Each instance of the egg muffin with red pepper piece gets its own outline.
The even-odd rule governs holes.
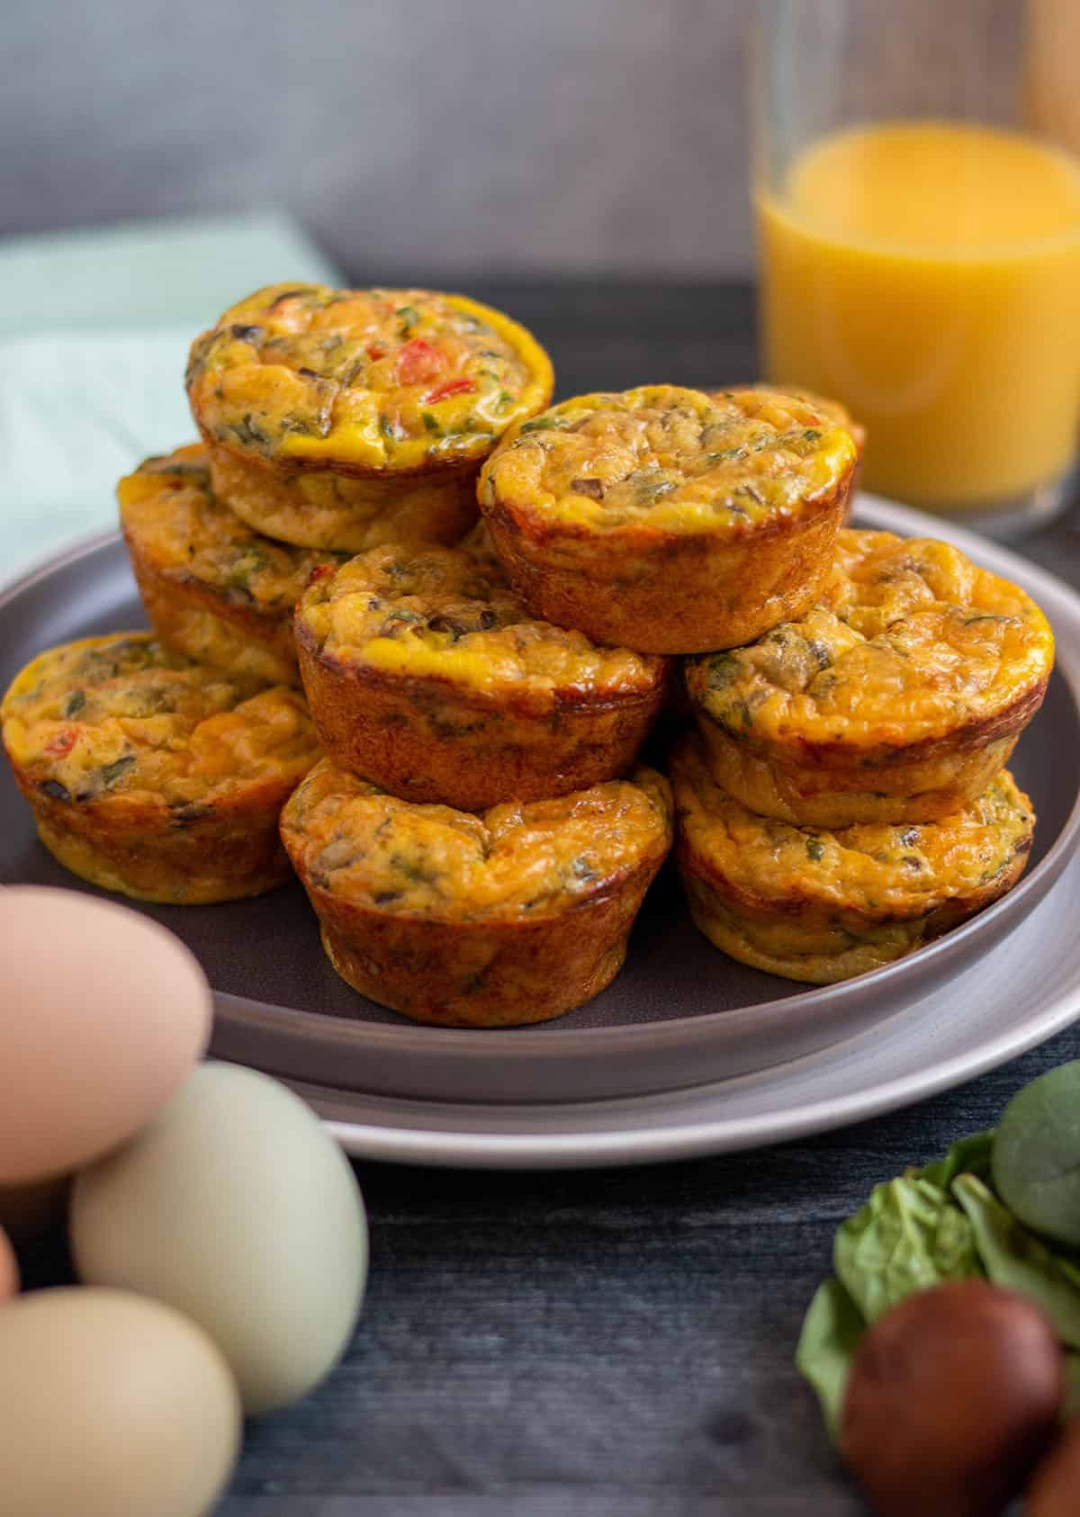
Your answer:
[[[755,812],[800,824],[839,827],[861,822],[921,822],[948,816],[981,794],[1008,760],[1019,735],[1042,703],[1053,663],[1054,637],[1042,612],[1020,588],[973,564],[957,549],[940,541],[846,528],[839,537],[833,570],[816,604],[801,618],[783,623],[748,646],[687,661],[686,681],[714,778]]]
[[[1005,769],[980,796],[946,819],[921,825],[862,824],[834,830],[801,828],[753,813],[714,782],[695,739],[677,752],[672,768],[677,820],[677,856],[694,923],[715,946],[739,961],[790,979],[823,985],[862,974],[912,952],[1003,896],[1020,879],[1031,847],[1035,817],[1030,802]]]
[[[323,760],[302,782],[282,813],[282,832],[290,857],[320,920],[324,947],[335,969],[355,990],[418,1021],[446,1026],[489,1027],[539,1022],[562,1015],[592,998],[611,982],[624,961],[629,933],[645,894],[671,846],[671,797],[666,781],[651,769],[554,799],[498,805],[478,815],[448,807],[403,801]]]
[[[843,519],[856,463],[856,447],[850,433],[801,398],[750,388],[712,394],[670,386],[651,386],[616,394],[595,394],[564,401],[515,429],[483,468],[478,499],[512,583],[536,616],[580,629],[595,640],[657,653],[689,653],[741,644],[810,607],[825,580],[838,527]]]
[[[295,625],[302,678],[322,744],[335,763],[404,798],[476,811],[509,800],[534,800],[580,790],[628,770],[664,701],[667,660],[594,644],[584,634],[534,620],[512,591],[482,535],[457,548],[384,546],[354,558],[342,568],[318,575],[299,601]]]
[[[18,784],[32,810],[42,842],[63,866],[93,884],[143,900],[182,904],[202,904],[258,894],[283,883],[290,871],[277,829],[281,808],[298,782],[319,757],[316,736],[301,693],[285,686],[262,688],[198,664],[141,632],[83,639],[43,652],[16,677],[0,705],[3,743]]]
[[[476,472],[507,428],[544,408],[554,385],[550,359],[528,331],[501,313],[466,297],[416,290],[335,290],[321,284],[278,285],[262,289],[230,309],[193,344],[187,374],[188,395],[196,421],[209,449],[215,490],[257,531],[302,546],[359,552],[388,541],[455,542],[474,522]]]
[[[206,449],[192,444],[163,457],[150,458],[119,482],[117,491],[123,532],[144,607],[160,640],[191,658],[237,676],[267,683],[299,683],[292,623],[296,603],[314,570],[340,567],[347,555],[278,543],[254,531],[217,498],[212,489]]]

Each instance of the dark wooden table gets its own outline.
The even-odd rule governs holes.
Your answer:
[[[345,1363],[307,1402],[252,1428],[222,1517],[451,1517],[503,1513],[545,1517],[629,1517],[707,1512],[730,1517],[864,1512],[824,1436],[814,1400],[794,1371],[792,1357],[803,1311],[829,1264],[832,1231],[876,1182],[941,1152],[957,1136],[993,1125],[1012,1092],[1042,1070],[1080,1054],[1079,1027],[1004,1068],[909,1111],[794,1145],[746,1155],[619,1171],[503,1174],[357,1166],[372,1224],[372,1270],[364,1315]],[[534,328],[555,357],[561,394],[666,380],[701,386],[754,377],[752,293],[740,285],[488,284],[475,289]],[[1080,585],[1080,528],[1067,520],[1023,545],[1032,556]]]

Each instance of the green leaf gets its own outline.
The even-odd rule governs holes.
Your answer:
[[[921,1178],[934,1184],[948,1191],[954,1180],[961,1174],[972,1174],[986,1182],[990,1180],[991,1157],[995,1136],[994,1129],[963,1138],[954,1144],[943,1158],[928,1165],[918,1172]]]
[[[1080,1354],[1072,1353],[1066,1355],[1066,1397],[1064,1409],[1065,1418],[1072,1418],[1080,1413]]]
[[[817,1394],[830,1436],[836,1441],[851,1360],[867,1323],[840,1281],[831,1279],[824,1282],[815,1294],[805,1317],[795,1358],[796,1366]]]
[[[866,1205],[838,1229],[834,1242],[834,1269],[868,1322],[872,1322],[915,1290],[925,1289],[945,1281],[977,1277],[982,1273],[975,1250],[971,1224],[946,1191],[914,1172],[875,1187]]]
[[[1080,1061],[1072,1061],[1052,1070],[1028,1084],[1010,1102],[1002,1118],[993,1150],[993,1177],[995,1189],[1012,1212],[1037,1233],[1072,1247],[1080,1247]]]
[[[961,1175],[953,1182],[952,1192],[968,1216],[978,1256],[992,1283],[1025,1294],[1049,1316],[1060,1338],[1071,1347],[1080,1349],[1080,1268],[1073,1261],[1051,1252],[1043,1242],[1016,1220],[982,1181],[973,1175]]]

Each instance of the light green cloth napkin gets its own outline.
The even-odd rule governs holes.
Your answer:
[[[264,284],[282,280],[338,280],[337,270],[289,220],[273,214],[231,220],[170,222],[20,239],[0,245],[0,286],[9,295],[0,307],[0,507],[5,528],[0,539],[0,579],[8,579],[30,560],[74,537],[115,523],[115,481],[142,458],[195,439],[182,383],[189,342],[231,303]]]

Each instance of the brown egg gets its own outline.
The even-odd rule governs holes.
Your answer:
[[[14,1251],[5,1233],[0,1229],[0,1303],[17,1294],[19,1287],[19,1273]]]
[[[841,1421],[840,1448],[880,1517],[992,1517],[1022,1486],[1052,1438],[1065,1394],[1064,1356],[1051,1323],[1024,1297],[977,1280],[949,1284],[912,1295],[875,1323],[862,1339],[852,1366]]]
[[[1080,1509],[1080,1417],[1071,1420],[1049,1453],[1037,1468],[1029,1488],[1023,1509],[1024,1517],[1074,1517]]]
[[[4,1018],[3,1055],[0,1059],[0,1187],[21,1188],[80,1168],[127,1141],[166,1103],[206,1050],[212,1011],[210,988],[195,957],[175,936],[138,911],[71,890],[0,886],[0,1009]]]

